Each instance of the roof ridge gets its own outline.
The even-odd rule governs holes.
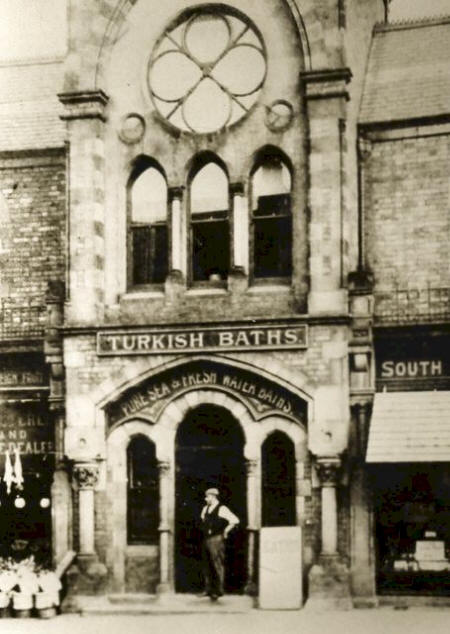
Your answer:
[[[437,14],[432,16],[428,16],[423,18],[415,18],[403,19],[390,22],[380,22],[375,24],[374,29],[375,32],[384,31],[399,30],[411,28],[420,28],[426,26],[440,25],[443,24],[450,23],[450,14]]]

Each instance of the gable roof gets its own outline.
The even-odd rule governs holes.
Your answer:
[[[359,118],[360,123],[372,123],[403,120],[450,114],[450,17],[417,22],[381,25],[375,26],[368,65]]]
[[[59,116],[62,112],[62,107],[56,94],[61,91],[63,76],[63,60],[36,60],[24,62],[8,62],[0,65],[0,151],[61,147],[64,143],[65,135],[65,127]]]

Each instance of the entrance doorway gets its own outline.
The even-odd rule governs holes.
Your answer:
[[[220,501],[228,506],[240,518],[240,526],[231,533],[226,544],[226,564],[225,591],[229,593],[238,593],[243,591],[246,580],[246,531],[247,520],[246,477],[243,451],[244,437],[241,427],[227,409],[213,405],[201,405],[189,412],[179,427],[176,438],[176,478],[175,531],[175,587],[177,592],[197,592],[203,589],[203,583],[201,561],[201,544],[200,515],[204,502],[204,493],[206,489],[213,486],[218,488],[221,494]]]

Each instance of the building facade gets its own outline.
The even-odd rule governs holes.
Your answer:
[[[2,438],[5,460],[23,459],[25,486],[3,487],[2,500],[12,514],[5,547],[72,564],[66,571],[67,599],[72,605],[86,595],[149,593],[164,597],[201,590],[198,518],[205,488],[215,486],[242,521],[227,551],[226,592],[259,598],[262,530],[301,526],[299,578],[305,583],[299,604],[343,606],[375,604],[385,594],[445,594],[450,582],[450,502],[447,491],[449,453],[447,345],[448,334],[449,108],[450,83],[445,69],[450,19],[408,24],[386,24],[387,3],[364,0],[206,2],[69,2],[66,58],[5,65],[0,70],[9,87],[1,152]]]

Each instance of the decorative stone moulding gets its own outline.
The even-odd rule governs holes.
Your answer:
[[[63,93],[58,94],[59,101],[65,106],[65,112],[59,117],[63,120],[84,119],[99,119],[106,122],[105,110],[109,100],[108,95],[101,90],[84,91],[79,91]]]
[[[247,115],[258,99],[267,74],[267,55],[262,37],[255,25],[241,12],[223,5],[211,7],[198,7],[186,11],[168,26],[157,42],[153,50],[148,64],[147,85],[150,97],[159,116],[174,128],[188,133],[205,134],[216,132],[237,122]]]
[[[266,109],[265,123],[268,128],[269,129],[274,132],[281,132],[290,127],[294,117],[294,110],[292,105],[287,100],[279,99],[272,102]]]
[[[128,113],[122,118],[119,133],[119,137],[125,144],[135,144],[142,140],[143,136],[144,136],[146,127],[145,120],[139,113]]]

